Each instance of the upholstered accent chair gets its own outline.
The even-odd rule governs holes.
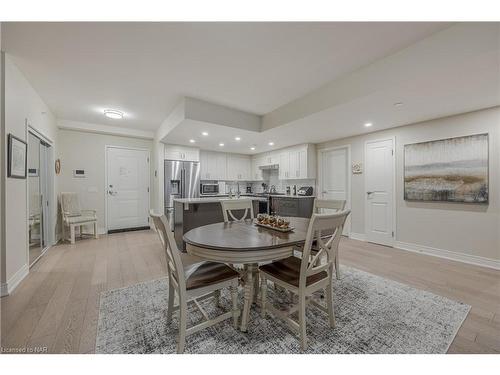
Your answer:
[[[80,203],[77,192],[62,192],[60,195],[60,199],[62,214],[62,236],[64,241],[66,239],[65,228],[68,227],[70,231],[70,240],[71,244],[75,244],[75,227],[80,227],[80,235],[82,235],[83,226],[88,225],[93,225],[93,236],[98,239],[96,210],[86,209],[88,210],[81,210]]]
[[[275,262],[260,267],[261,291],[261,308],[262,318],[266,316],[268,310],[275,316],[283,319],[289,326],[297,331],[300,337],[301,347],[304,351],[307,347],[306,324],[306,304],[310,302],[328,314],[330,327],[335,328],[335,321],[333,301],[333,270],[335,257],[345,221],[351,210],[346,210],[335,213],[329,214],[313,214],[309,225],[304,247],[300,258],[294,256]],[[294,306],[287,312],[277,309],[267,301],[268,280],[298,296],[298,304]],[[313,298],[313,293],[324,289],[326,293],[326,307],[318,301]],[[316,241],[318,248],[317,254],[311,255],[311,249],[314,241]],[[291,315],[298,311],[298,322],[291,318]],[[324,254],[327,262],[321,262]]]
[[[179,251],[169,226],[165,215],[160,215],[150,211],[154,225],[166,254],[168,282],[168,294],[167,323],[169,325],[174,311],[179,311],[179,331],[177,349],[177,353],[183,353],[187,336],[232,317],[234,329],[237,329],[239,313],[237,295],[239,273],[224,264],[199,260],[198,262],[188,259],[188,255]],[[220,291],[224,288],[230,288],[232,303],[232,310],[211,319],[201,305],[200,301],[210,298],[214,298],[216,305],[220,306]],[[201,313],[205,320],[197,325],[187,328],[187,321],[188,303],[193,303]],[[178,304],[174,304],[177,295]]]

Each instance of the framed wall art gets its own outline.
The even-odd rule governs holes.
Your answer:
[[[489,193],[489,181],[488,134],[473,135],[404,145],[404,199],[418,201],[437,201],[475,203],[488,203]]]

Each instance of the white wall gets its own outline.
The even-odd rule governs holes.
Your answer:
[[[27,140],[27,124],[53,142],[53,146],[57,153],[57,129],[54,117],[49,109],[23,75],[17,68],[10,57],[6,54],[5,59],[5,134],[10,133],[23,140]],[[27,218],[27,179],[7,178],[5,182],[5,213],[6,217],[5,228],[6,237],[5,272],[9,291],[24,277],[28,269]],[[56,204],[55,193],[52,201]]]
[[[96,209],[98,218],[98,227],[100,232],[103,233],[105,229],[105,145],[118,146],[149,149],[152,157],[153,142],[150,140],[137,138],[91,133],[64,129],[60,129],[58,141],[60,146],[58,156],[61,161],[61,172],[58,178],[58,182],[59,192],[78,192],[81,203],[83,209]],[[73,169],[85,169],[86,173],[86,178],[73,178]],[[153,192],[150,188],[150,193],[153,201]]]
[[[466,258],[480,257],[500,261],[500,107],[488,109],[415,124],[374,133],[318,144],[317,149],[350,144],[352,151],[352,162],[363,162],[365,141],[396,136],[396,203],[397,219],[396,240],[402,245],[416,245],[441,250],[448,250],[459,255],[464,253]],[[406,202],[403,198],[403,149],[405,144],[480,133],[489,133],[489,205],[479,205],[454,203]],[[364,222],[365,218],[364,201],[365,197],[364,184],[364,174],[352,175],[352,232],[364,235],[365,229]]]

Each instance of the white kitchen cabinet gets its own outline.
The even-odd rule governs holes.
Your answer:
[[[232,181],[247,181],[251,180],[251,160],[249,156],[233,154],[227,154],[227,180]]]
[[[279,178],[280,180],[284,180],[289,178],[290,164],[290,152],[288,151],[284,151],[280,153],[279,158]]]
[[[316,176],[316,153],[314,145],[302,145],[281,150],[279,154],[279,179],[282,180],[307,179],[314,179]]]
[[[226,154],[218,152],[206,151],[200,151],[200,180],[226,180]]]
[[[200,153],[199,149],[190,147],[175,145],[165,145],[165,159],[168,160],[194,161],[199,162],[200,160]]]

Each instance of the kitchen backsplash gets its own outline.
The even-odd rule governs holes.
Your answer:
[[[286,187],[290,186],[293,193],[293,185],[297,185],[297,190],[303,186],[313,186],[313,193],[315,196],[316,183],[315,179],[286,180],[279,180],[279,174],[277,168],[272,170],[264,170],[263,173],[264,181],[258,182],[233,182],[227,181],[220,187],[220,191],[223,192],[228,193],[230,189],[235,193],[238,189],[238,183],[239,185],[239,189],[242,193],[246,192],[246,186],[252,186],[252,192],[257,193],[263,192],[262,182],[263,183],[267,184],[269,189],[273,185],[275,186],[277,192],[286,193]],[[225,191],[221,188],[225,185]]]

